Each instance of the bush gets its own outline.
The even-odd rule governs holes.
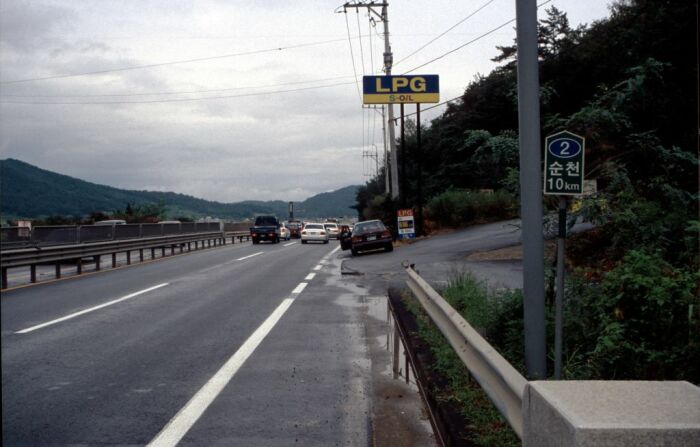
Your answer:
[[[517,216],[517,203],[514,196],[504,191],[497,191],[493,193],[475,192],[463,190],[449,190],[431,199],[427,206],[427,214],[429,218],[442,226],[451,227],[461,227],[473,223],[512,218]]]

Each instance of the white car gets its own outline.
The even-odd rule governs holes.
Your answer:
[[[329,236],[327,231],[322,223],[306,223],[304,227],[301,232],[301,243],[305,244],[310,241],[321,242],[327,244],[329,241]]]
[[[327,222],[323,224],[328,234],[329,238],[333,238],[338,239],[339,237],[339,228],[337,224],[335,223],[329,223]]]
[[[280,239],[286,240],[290,240],[291,236],[291,234],[290,229],[286,227],[286,224],[282,223],[280,225]]]

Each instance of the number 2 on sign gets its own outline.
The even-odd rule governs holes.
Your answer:
[[[567,141],[565,141],[561,143],[561,149],[560,154],[563,155],[570,155],[569,151],[570,143]]]

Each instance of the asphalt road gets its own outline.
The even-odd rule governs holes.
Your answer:
[[[370,436],[367,368],[369,363],[359,314],[342,300],[349,297],[340,287],[325,283],[330,269],[329,257],[337,244],[230,245],[121,269],[4,292],[2,299],[2,437],[4,445],[145,445],[288,445],[366,445]]]
[[[424,277],[434,283],[444,282],[455,270],[463,269],[468,254],[519,243],[519,232],[513,221],[480,226],[400,246],[390,253],[378,252],[355,257],[336,249],[339,243],[302,245],[297,243],[228,245],[78,277],[73,277],[3,292],[1,301],[2,383],[2,439],[4,445],[253,445],[257,446],[428,445],[433,442],[417,396],[387,375],[389,369],[385,296],[388,285],[404,281],[402,261],[414,263]],[[498,269],[507,278],[521,277],[517,264]]]

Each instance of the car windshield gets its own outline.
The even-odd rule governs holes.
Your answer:
[[[377,232],[385,230],[385,226],[381,222],[377,221],[372,221],[374,222],[369,222],[357,224],[353,229],[353,233],[358,234],[370,232]]]
[[[305,229],[324,229],[324,226],[320,224],[307,224],[305,227]]]

